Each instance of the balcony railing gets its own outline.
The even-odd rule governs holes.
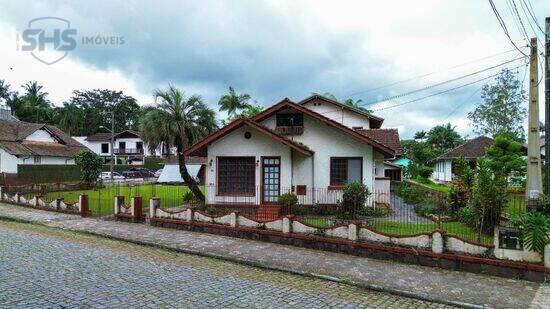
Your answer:
[[[304,128],[303,126],[277,126],[275,129],[276,132],[282,135],[294,135],[303,134]]]
[[[114,148],[114,152],[115,154],[128,155],[139,155],[144,154],[144,149],[142,148]]]

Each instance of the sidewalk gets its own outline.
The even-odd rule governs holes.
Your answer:
[[[39,223],[47,226],[85,232],[137,243],[157,246],[188,253],[220,258],[250,265],[314,276],[339,281],[343,281],[369,288],[427,300],[471,307],[482,306],[505,308],[543,308],[550,303],[550,286],[537,283],[441,269],[385,261],[269,243],[194,232],[157,228],[142,224],[135,224],[101,220],[51,212],[0,203],[0,219]]]

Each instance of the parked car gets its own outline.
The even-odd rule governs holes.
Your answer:
[[[129,179],[134,178],[142,178],[138,172],[129,170],[127,171],[123,171],[122,174],[125,178]]]
[[[99,178],[103,180],[110,180],[111,178],[111,172],[101,172],[101,173]],[[116,172],[113,172],[113,179],[116,180],[122,180],[126,178],[122,175]]]
[[[161,173],[162,175],[163,169],[161,169],[157,170],[154,174],[154,175],[156,178],[160,177]]]
[[[142,178],[155,177],[154,173],[152,173],[149,169],[141,167],[135,167],[128,170],[128,171],[136,173],[137,175],[137,176],[133,178]]]

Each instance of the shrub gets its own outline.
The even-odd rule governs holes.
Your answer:
[[[546,243],[550,241],[550,216],[548,216],[538,212],[535,212],[526,214],[518,219],[512,220],[512,224],[520,228],[522,232],[524,243],[527,249],[543,254]]]
[[[194,202],[195,196],[194,198],[194,194],[190,191],[186,191],[183,195],[182,198],[184,203],[189,203]]]
[[[418,186],[410,183],[404,182],[398,187],[397,194],[398,196],[402,197],[405,203],[410,204],[416,204],[420,202],[424,199],[425,195],[424,190]]]
[[[313,205],[313,210],[314,214],[319,215],[335,215],[336,213],[336,211],[334,207],[329,206],[317,203]]]
[[[473,211],[470,207],[464,207],[457,210],[456,215],[456,219],[461,222],[465,224],[470,226],[474,226],[475,224],[475,215]]]
[[[417,214],[421,216],[425,216],[429,214],[437,214],[438,212],[438,204],[436,200],[432,199],[429,199],[422,202],[415,205],[414,204],[414,209]]]
[[[421,178],[428,179],[430,178],[433,172],[433,169],[430,167],[424,165],[420,165],[418,168],[418,174]]]
[[[81,178],[88,186],[96,182],[101,172],[102,164],[102,158],[98,155],[92,152],[88,151],[80,151],[76,156],[75,160],[77,165],[80,167],[81,173]]]
[[[358,213],[360,216],[377,217],[382,217],[386,215],[386,213],[383,209],[379,208],[369,207],[363,207],[359,209]]]
[[[367,187],[363,184],[359,182],[353,182],[345,185],[343,189],[343,196],[339,206],[340,214],[344,217],[354,217],[357,213],[358,209],[362,208],[365,204],[368,197],[370,193]]]
[[[467,205],[469,199],[470,191],[462,180],[458,179],[454,179],[451,183],[449,195],[449,201],[450,209],[453,214],[459,210]]]
[[[292,209],[297,205],[298,201],[297,195],[293,193],[286,193],[279,195],[277,201],[279,205],[288,209]]]

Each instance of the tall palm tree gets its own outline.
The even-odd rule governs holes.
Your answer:
[[[372,111],[362,106],[361,107],[362,100],[360,99],[355,100],[351,98],[350,98],[343,100],[343,104],[360,110],[367,113],[371,114],[372,112]]]
[[[186,168],[184,152],[186,148],[217,129],[214,111],[206,106],[200,97],[195,95],[187,98],[180,90],[171,85],[167,90],[159,90],[155,91],[154,95],[156,103],[156,107],[143,116],[140,122],[140,130],[145,143],[156,143],[157,146],[163,143],[167,147],[176,146],[180,173],[185,182],[197,199],[204,201],[204,195],[198,186],[197,182],[191,177]]]
[[[56,109],[55,123],[64,131],[71,135],[78,135],[83,134],[82,130],[84,126],[84,115],[81,109],[77,105],[73,103],[69,103],[65,102],[63,107],[57,108]]]
[[[226,111],[230,118],[236,115],[238,110],[243,110],[250,106],[248,102],[252,97],[248,94],[237,94],[234,89],[230,85],[229,92],[221,97],[218,103],[220,107],[218,111]]]
[[[15,110],[17,116],[21,116],[21,120],[32,122],[49,122],[52,115],[51,103],[46,98],[48,93],[43,91],[43,86],[39,85],[35,80],[34,82],[29,82],[22,86],[25,92],[20,101],[21,106]]]

